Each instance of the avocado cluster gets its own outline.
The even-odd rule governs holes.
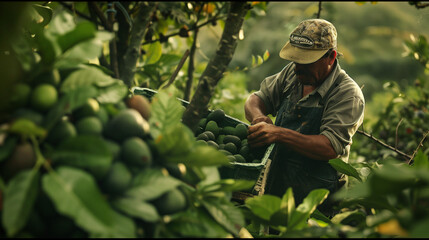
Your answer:
[[[249,146],[247,141],[248,127],[247,125],[238,121],[233,122],[229,121],[226,121],[226,117],[225,112],[221,109],[215,109],[207,114],[206,116],[199,121],[199,126],[196,133],[197,142],[211,146],[217,149],[226,155],[231,162],[250,163],[260,163],[261,159],[257,152]]]
[[[157,152],[150,134],[149,120],[151,113],[151,105],[149,99],[141,95],[130,95],[125,97],[117,103],[102,103],[94,97],[89,98],[80,106],[64,113],[57,121],[53,121],[51,128],[44,125],[49,118],[49,114],[56,106],[62,96],[59,81],[55,84],[43,82],[32,85],[25,83],[16,84],[13,90],[14,94],[9,103],[11,107],[8,125],[23,120],[45,131],[38,138],[39,149],[52,168],[65,165],[82,169],[92,175],[103,195],[108,199],[114,199],[121,196],[132,187],[132,183],[138,174],[149,168],[166,167],[157,163]],[[87,233],[80,228],[69,218],[56,211],[52,200],[39,188],[34,207],[23,231],[34,237],[88,237]],[[29,139],[11,132],[6,134],[0,156],[0,177],[6,185],[25,170],[34,168],[38,159],[34,145]],[[76,145],[76,139],[97,139],[97,143],[101,143],[109,157],[104,157],[102,161],[109,161],[102,167],[95,167],[89,168],[70,147],[72,142]],[[179,186],[150,201],[160,215],[174,214],[185,210],[188,205],[186,194]],[[184,173],[177,173],[177,166],[169,166],[166,170],[172,172],[171,177],[179,176]],[[57,150],[66,148],[70,152],[58,154]],[[0,191],[0,199],[4,196],[4,192]],[[76,154],[75,160],[70,158]],[[0,227],[0,237],[3,231]],[[89,144],[88,149],[94,148]],[[42,173],[47,172],[42,168]]]

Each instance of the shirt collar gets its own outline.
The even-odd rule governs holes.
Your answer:
[[[335,60],[334,67],[334,68],[328,76],[321,85],[317,88],[316,87],[316,92],[323,98],[334,82],[338,76],[341,71],[341,68],[337,60]]]

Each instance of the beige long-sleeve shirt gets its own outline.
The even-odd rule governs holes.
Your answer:
[[[325,105],[321,122],[320,134],[326,136],[330,141],[337,154],[337,156],[347,163],[352,142],[352,138],[363,121],[365,101],[363,94],[360,88],[352,78],[346,74],[339,74],[343,72],[337,60],[334,69],[321,85],[308,95],[302,98],[302,85],[298,83],[298,87],[289,92],[290,98],[297,100],[297,106],[308,107],[316,107],[328,91],[331,86],[335,82],[336,78],[340,77],[339,84],[329,95]],[[254,93],[262,99],[266,107],[268,114],[276,115],[284,99],[286,93],[294,81],[297,81],[294,71],[294,64],[292,61],[280,72],[264,79],[261,83],[260,90]]]

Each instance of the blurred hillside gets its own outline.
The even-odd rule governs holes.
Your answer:
[[[415,60],[402,56],[404,51],[403,42],[410,39],[410,33],[417,37],[420,34],[428,36],[429,9],[417,9],[406,2],[382,2],[357,4],[356,2],[322,2],[322,8],[321,17],[330,21],[336,26],[338,34],[338,48],[344,55],[340,60],[341,65],[363,88],[367,101],[371,100],[373,94],[382,90],[383,83],[387,81],[396,81],[401,87],[413,83],[417,76],[423,73],[423,67],[418,65]],[[288,63],[279,57],[278,53],[287,40],[290,33],[299,22],[305,19],[316,17],[318,9],[318,2],[268,2],[266,15],[246,19],[244,27],[244,39],[240,41],[230,67],[242,69],[252,64],[252,56],[263,55],[266,49],[270,54],[270,58],[260,66],[247,71],[247,87],[249,91],[257,90],[264,77],[277,73]],[[214,27],[200,34],[201,50],[206,56],[210,56],[216,49],[218,37],[221,33],[218,28]]]

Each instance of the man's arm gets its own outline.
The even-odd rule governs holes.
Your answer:
[[[327,161],[336,158],[337,155],[329,139],[323,135],[305,135],[295,131],[263,122],[248,127],[248,143],[252,146],[256,147],[261,146],[265,146],[275,142],[281,144],[285,147],[289,148],[306,156],[313,159]]]
[[[272,120],[267,116],[267,112],[266,107],[262,99],[256,95],[255,94],[251,94],[246,101],[244,106],[245,114],[246,119],[253,125],[260,122],[265,122],[271,124],[273,124]]]

